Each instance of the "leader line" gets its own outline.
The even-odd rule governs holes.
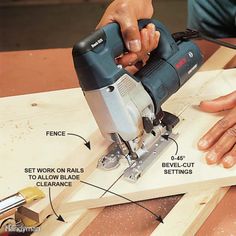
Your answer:
[[[80,180],[81,183],[94,187],[99,189],[110,193],[126,200],[142,208],[150,213],[155,216],[156,220],[162,223],[164,223],[162,218],[161,216],[156,214],[149,209],[142,205],[136,202],[131,200],[128,198],[116,193],[106,189],[90,183]]]

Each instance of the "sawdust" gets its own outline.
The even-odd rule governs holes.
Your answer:
[[[235,203],[236,195],[236,187],[231,187],[227,194],[224,197],[213,211],[211,214],[196,234],[196,236],[200,236],[204,235],[209,236],[236,236],[236,207]]]
[[[28,119],[27,124],[29,129],[33,129],[31,125],[29,120]]]
[[[106,207],[95,219],[85,230],[81,235],[83,236],[92,235],[103,235],[130,236],[134,236],[139,235],[146,236],[150,235],[152,231],[156,228],[159,223],[154,215],[142,208],[134,204],[130,203],[114,206]],[[164,218],[169,212],[176,203],[180,200],[181,196],[174,196],[138,202],[140,204],[150,210],[157,215],[160,215]]]
[[[15,130],[15,131],[10,133],[9,137],[8,138],[8,143],[14,144],[21,140],[25,140],[27,135],[28,135],[32,132],[33,128],[32,123],[31,125],[30,120],[24,120],[26,121],[16,122],[8,121],[8,124],[6,124],[6,128],[11,129],[13,131],[14,128]],[[12,149],[9,151],[13,151],[13,149]]]

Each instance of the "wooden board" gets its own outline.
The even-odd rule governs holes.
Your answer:
[[[101,136],[100,132],[95,132],[90,139],[92,144],[95,143],[98,145],[91,150],[93,151],[89,151],[82,145],[78,147],[71,155],[68,155],[66,161],[59,163],[55,163],[49,167],[54,167],[58,168],[63,167],[69,168],[68,167],[76,168],[74,167],[84,168],[85,172],[80,175],[84,177],[82,178],[86,178],[96,169],[98,158],[106,153],[106,149],[101,149],[98,147],[102,146],[106,147],[110,144],[104,140],[100,138]],[[37,222],[43,222],[48,216],[52,214],[52,209],[49,200],[49,188],[43,188],[46,196],[46,198],[35,203],[31,206],[23,206],[18,209],[19,213],[28,217]],[[51,198],[53,202],[53,208],[58,209],[61,203],[61,202],[66,200],[70,195],[79,190],[80,186],[80,181],[73,181],[72,187],[58,187],[52,188],[52,196]],[[88,159],[92,156],[95,158]]]
[[[5,164],[0,166],[0,199],[12,194],[23,188],[34,184],[34,181],[30,181],[27,174],[24,173],[24,169],[28,167],[59,167],[63,166],[70,167],[81,167],[86,169],[85,175],[89,175],[96,167],[97,162],[96,155],[103,154],[95,148],[101,145],[108,146],[105,140],[101,139],[95,123],[80,88],[59,91],[3,98],[0,99],[0,154],[1,162]],[[35,220],[41,222],[52,212],[48,197],[48,188],[43,188],[47,198],[35,204],[31,209],[22,207],[19,211]],[[83,145],[83,141],[75,137],[70,136],[64,137],[49,137],[44,134],[48,130],[64,130],[68,132],[73,132],[82,135],[88,140],[92,133],[95,133],[91,139],[92,151],[90,151]],[[77,185],[71,188],[52,188],[52,198],[56,209],[64,195],[68,195]],[[92,144],[99,144],[96,147]],[[88,159],[88,154],[91,155]]]
[[[164,220],[165,224],[160,225],[153,231],[152,235],[168,235],[172,236],[185,235],[195,235],[198,231],[201,226],[210,214],[229,190],[229,187],[224,187],[226,188],[213,189],[205,191],[186,193],[171,211]],[[225,48],[221,48],[201,67],[200,71],[220,69],[228,66],[235,67],[235,58],[236,56],[234,52]],[[235,56],[232,58],[233,54]]]
[[[164,224],[161,224],[153,231],[152,236],[158,236],[162,235],[169,236],[186,236],[195,235],[195,234],[206,219],[212,211],[221,200],[228,191],[229,187],[222,188],[210,189],[206,191],[200,192],[196,191],[191,193],[186,193],[182,198],[165,218],[164,220]]]
[[[199,71],[206,71],[223,69],[226,67],[227,69],[228,63],[233,63],[230,65],[235,67],[231,67],[232,68],[236,67],[235,66],[235,58],[236,56],[235,50],[223,47],[222,47],[216,51],[207,61],[207,62],[203,64]],[[234,62],[231,61],[234,60]]]
[[[200,72],[174,96],[165,103],[164,109],[176,114],[180,117],[181,122],[173,131],[180,134],[176,141],[179,143],[179,155],[186,155],[185,161],[194,163],[195,167],[192,175],[167,175],[163,174],[162,162],[171,161],[170,157],[174,154],[176,149],[174,143],[163,152],[160,158],[140,180],[136,184],[130,183],[121,178],[110,190],[114,192],[129,198],[135,201],[183,193],[194,190],[196,188],[204,190],[213,187],[219,187],[232,185],[236,183],[236,167],[229,169],[225,169],[220,166],[210,166],[206,164],[203,157],[205,155],[197,149],[196,145],[198,140],[223,114],[208,114],[200,111],[195,107],[201,100],[210,99],[233,91],[236,87],[236,69],[224,71]],[[80,191],[71,198],[64,206],[64,210],[69,210],[87,207],[91,208],[128,202],[127,201],[109,193],[101,198],[102,191],[89,186],[83,186]],[[96,170],[88,177],[88,182],[92,183],[105,188],[106,180],[108,177],[108,173],[100,170]],[[126,167],[126,161],[124,161],[119,168],[109,173],[109,178],[113,178],[114,182],[121,174]]]

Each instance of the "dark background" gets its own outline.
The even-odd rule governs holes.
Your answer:
[[[95,27],[110,1],[94,0],[93,2],[86,0],[4,0],[0,0],[0,51],[9,51],[33,49],[60,48],[72,47],[75,42],[91,32]],[[186,28],[187,14],[187,0],[154,0],[155,13],[154,17],[164,22],[172,32],[182,30]]]

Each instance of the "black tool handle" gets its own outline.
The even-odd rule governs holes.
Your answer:
[[[146,27],[149,23],[153,23],[155,25],[156,29],[156,30],[160,32],[160,39],[158,48],[154,50],[151,56],[157,56],[166,60],[178,50],[178,48],[175,41],[170,33],[164,25],[160,22],[156,20],[152,19],[142,19],[144,20],[139,20],[138,24],[140,30]],[[114,58],[122,54],[123,53],[128,51],[122,38],[120,28],[118,24],[113,23],[104,27],[103,29],[106,35],[106,45],[108,49]]]
[[[125,69],[117,67],[115,58],[128,50],[126,48],[121,33],[119,25],[116,23],[112,23],[96,31],[76,44],[73,49],[73,56],[75,68],[83,91],[87,91],[101,88],[112,84],[124,74],[128,72]],[[151,19],[145,19],[138,22],[140,29],[144,28],[148,23],[153,23],[158,31],[160,32],[160,39],[158,48],[151,52],[150,59],[157,61],[161,59],[167,60],[178,51],[178,46],[165,26],[157,20]]]

